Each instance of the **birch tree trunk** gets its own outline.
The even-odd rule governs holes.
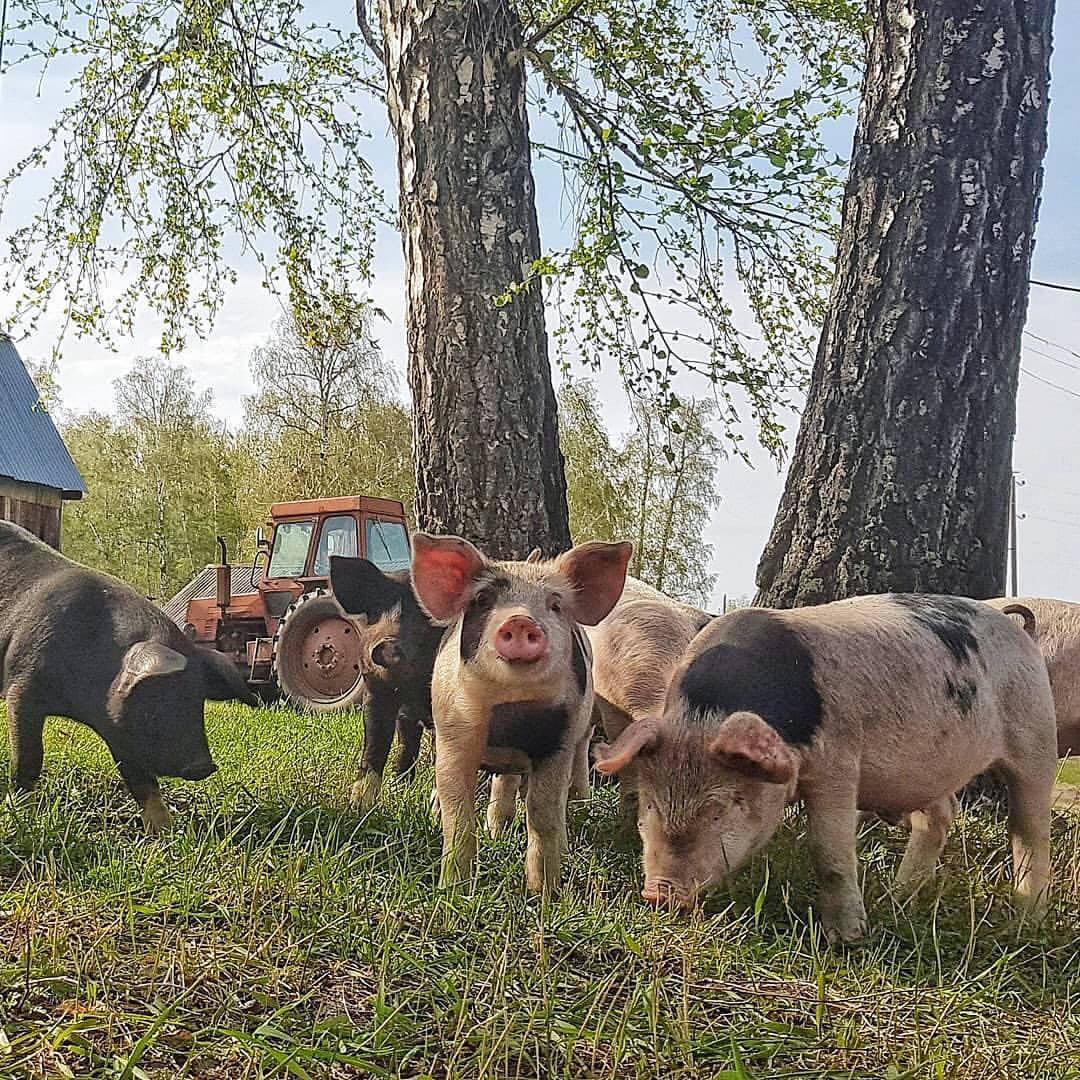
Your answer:
[[[925,591],[985,597],[1004,592],[1008,496],[1021,339],[1045,147],[1053,0],[873,0],[871,42],[842,222],[835,281],[785,492],[757,573],[758,603],[787,607],[882,591]]]
[[[466,4],[419,0],[380,0],[390,119],[397,138],[400,185],[400,214],[408,287],[409,382],[413,398],[418,524],[429,531],[462,533],[496,557],[522,557],[536,545],[550,555],[570,545],[565,479],[547,348],[542,295],[537,284],[499,307],[495,300],[526,277],[540,250],[528,132],[521,28],[514,5],[506,0],[471,0]]]

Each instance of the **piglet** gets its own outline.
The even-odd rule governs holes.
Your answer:
[[[336,556],[330,558],[330,578],[334,595],[345,612],[358,617],[357,630],[365,689],[364,716],[364,741],[360,775],[351,788],[351,804],[362,812],[371,808],[378,799],[384,771],[396,730],[401,746],[396,768],[399,776],[410,772],[418,759],[423,729],[431,727],[431,680],[436,652],[444,630],[433,625],[414,599],[409,571],[386,573],[366,559]]]
[[[587,631],[593,653],[593,673],[597,719],[606,739],[613,742],[631,722],[658,716],[662,710],[670,679],[690,641],[713,616],[674,599],[629,576],[620,600],[607,618]],[[636,822],[637,805],[632,774],[628,767],[620,776],[620,830],[632,831]]]
[[[575,769],[585,784],[593,699],[589,645],[580,625],[595,625],[609,613],[622,592],[632,545],[597,542],[582,544],[553,560],[496,563],[460,537],[417,534],[413,537],[412,582],[415,595],[434,623],[448,628],[437,652],[432,679],[432,709],[436,735],[436,785],[443,836],[441,882],[448,886],[469,877],[476,850],[475,794],[479,769],[526,777],[527,885],[535,892],[557,886],[566,845],[566,808]],[[500,802],[504,811],[512,810],[514,786],[507,787]]]
[[[1056,764],[1054,706],[1040,650],[1017,623],[981,602],[945,596],[886,595],[863,597],[788,612],[746,608],[710,622],[692,641],[671,683],[662,717],[635,722],[609,747],[597,747],[598,770],[615,774],[635,763],[639,788],[646,901],[692,907],[701,892],[731,876],[775,834],[788,803],[800,799],[806,806],[810,854],[819,881],[819,917],[830,941],[852,942],[866,933],[866,915],[858,884],[855,842],[857,814],[861,808],[891,819],[910,812],[913,831],[896,879],[903,890],[912,890],[932,872],[957,808],[953,792],[990,766],[998,766],[1008,781],[1016,895],[1026,907],[1041,907],[1048,879],[1050,807]]]

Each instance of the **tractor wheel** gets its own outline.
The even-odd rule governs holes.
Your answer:
[[[282,693],[293,707],[316,713],[338,712],[360,707],[364,690],[361,668],[360,644],[355,625],[342,614],[335,600],[322,589],[300,596],[286,611],[274,640],[273,665],[276,679]]]

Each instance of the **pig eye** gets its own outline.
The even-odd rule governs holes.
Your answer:
[[[559,614],[562,610],[562,599],[557,595],[552,595],[548,601],[548,608],[552,613]]]
[[[473,608],[482,611],[490,610],[494,605],[494,594],[493,590],[485,588],[477,592],[474,597],[472,604]]]

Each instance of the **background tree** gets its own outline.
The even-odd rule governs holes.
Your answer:
[[[394,396],[395,382],[392,368],[385,364],[370,334],[370,310],[360,307],[351,310],[299,312],[279,320],[268,343],[253,350],[250,369],[258,392],[245,402],[245,422],[237,440],[236,456],[242,517],[253,525],[264,520],[271,502],[343,494],[368,494],[400,499],[412,510],[413,476],[410,415]]]
[[[872,3],[873,26],[832,294],[797,442],[777,518],[758,569],[759,602],[782,606],[822,602],[855,594],[897,590],[989,596],[1004,592],[1007,508],[1020,348],[1046,137],[1052,0],[958,0],[946,5],[927,0]]]
[[[719,501],[715,486],[715,464],[722,445],[711,429],[713,406],[693,400],[677,406],[673,415],[657,402],[635,401],[633,412],[634,425],[619,445],[613,444],[603,422],[595,388],[585,380],[565,383],[559,398],[563,453],[566,457],[571,521],[574,539],[634,540],[635,550],[630,572],[645,582],[680,599],[706,605],[716,579],[702,570],[711,561],[712,549],[702,536]]]
[[[115,384],[116,416],[90,413],[63,425],[63,436],[87,483],[88,495],[65,513],[65,552],[72,558],[112,572],[155,599],[167,598],[207,564],[217,561],[215,537],[223,534],[234,546],[247,530],[237,505],[228,434],[210,413],[210,394],[196,394],[191,378],[182,368],[154,359],[142,359]]]
[[[130,329],[137,307],[147,302],[164,317],[167,345],[211,321],[228,281],[224,245],[238,241],[288,273],[316,264],[334,281],[356,282],[369,267],[374,221],[385,211],[362,153],[363,111],[384,98],[399,148],[399,210],[408,279],[409,384],[414,398],[419,520],[424,527],[464,531],[499,554],[563,547],[569,538],[540,282],[555,275],[570,295],[565,333],[588,358],[612,355],[642,395],[669,399],[680,363],[703,371],[717,384],[723,422],[735,423],[735,391],[745,396],[769,447],[780,445],[775,408],[801,380],[802,328],[816,317],[823,263],[815,241],[829,226],[834,175],[820,138],[820,123],[841,109],[861,6],[853,0],[695,3],[690,0],[579,0],[427,4],[380,0],[377,31],[365,0],[342,6],[340,24],[309,24],[296,0],[106,0],[89,8],[70,0],[12,0],[13,62],[76,61],[73,93],[42,146],[17,165],[4,188],[34,169],[58,163],[42,212],[11,236],[11,254],[27,317],[58,293],[79,330]],[[530,117],[544,153],[560,162],[572,200],[573,242],[542,258],[530,150]],[[739,326],[720,283],[737,279],[758,326]],[[756,331],[766,341],[764,356],[749,340]],[[118,293],[105,286],[125,270]]]

